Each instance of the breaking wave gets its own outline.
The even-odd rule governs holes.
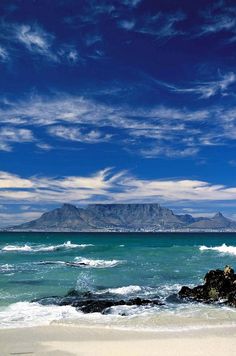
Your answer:
[[[35,264],[40,265],[61,265],[71,267],[99,268],[103,268],[114,267],[119,264],[123,262],[124,261],[112,260],[96,260],[79,257],[75,257],[75,261],[68,261],[52,260],[36,262]]]
[[[76,262],[74,263],[78,263],[85,266],[85,267],[100,268],[114,267],[124,262],[122,261],[113,259],[113,260],[91,259],[89,259],[81,257],[76,257],[75,260]]]
[[[14,245],[7,245],[2,248],[1,251],[6,252],[51,252],[66,249],[84,248],[86,247],[95,246],[91,244],[74,244],[70,242],[72,241],[68,241],[62,244],[57,245],[41,246],[43,245],[37,246],[32,246],[25,244],[24,246]]]
[[[220,246],[210,247],[204,246],[204,245],[199,247],[199,250],[202,251],[211,250],[216,251],[220,253],[227,254],[236,255],[236,247],[234,246],[227,246],[225,243]]]
[[[53,305],[47,306],[43,306],[37,303],[23,302],[18,302],[13,304],[12,304],[6,308],[0,310],[0,317],[1,321],[0,324],[1,328],[23,327],[41,325],[47,325],[54,320],[63,320],[77,317],[78,313],[74,307],[70,306],[57,306]]]
[[[125,286],[121,287],[113,288],[104,289],[95,291],[94,293],[99,295],[102,294],[107,294],[107,293],[115,295],[130,295],[135,294],[142,291],[143,293],[143,288],[137,285],[132,285],[128,286]]]

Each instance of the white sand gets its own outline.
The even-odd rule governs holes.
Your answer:
[[[89,328],[73,326],[50,325],[48,326],[0,330],[0,355],[29,355],[70,356],[74,355],[109,356],[121,356],[125,355],[132,356],[211,356],[232,356],[236,355],[236,329],[232,328],[222,329],[215,329],[187,332],[167,333],[115,330],[106,328]]]

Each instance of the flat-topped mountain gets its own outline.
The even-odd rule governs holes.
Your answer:
[[[217,213],[213,218],[195,218],[189,214],[181,215],[174,214],[172,210],[162,207],[158,204],[91,204],[84,208],[79,208],[70,204],[65,204],[61,207],[45,213],[38,219],[16,226],[11,227],[7,230],[14,231],[79,231],[83,232],[100,231],[192,231],[236,231],[236,222],[224,217],[221,213]]]

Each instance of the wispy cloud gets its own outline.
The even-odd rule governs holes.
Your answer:
[[[186,15],[180,11],[173,13],[167,13],[159,12],[154,15],[147,15],[139,16],[135,18],[131,18],[121,19],[118,21],[118,25],[125,30],[152,36],[158,39],[167,39],[184,34],[183,30],[179,29],[177,25],[186,19]]]
[[[51,52],[51,47],[54,40],[54,36],[53,35],[46,32],[38,26],[22,25],[20,25],[16,27],[16,37],[29,51],[38,53],[42,55],[44,55],[51,58],[51,59],[55,60],[54,56]]]
[[[234,94],[234,90],[233,86],[236,82],[236,76],[234,72],[230,72],[222,74],[219,70],[216,75],[217,79],[213,80],[200,81],[200,80],[191,82],[191,85],[183,85],[172,83],[170,83],[147,76],[148,80],[158,86],[171,92],[179,94],[191,94],[195,95],[201,99],[208,99],[217,95],[226,96],[232,94]]]
[[[180,206],[184,202],[218,202],[222,201],[231,202],[236,199],[236,187],[229,187],[222,184],[212,184],[206,181],[186,179],[168,179],[164,180],[152,179],[141,179],[131,175],[127,172],[123,171],[115,173],[110,169],[106,169],[89,176],[70,176],[57,178],[49,177],[32,177],[24,178],[14,174],[6,172],[0,172],[0,203],[3,204],[7,202],[13,204],[26,204],[30,202],[32,206],[39,203],[48,204],[52,203],[72,202],[76,204],[83,204],[97,201],[104,202],[171,202]]]
[[[60,125],[61,126],[53,126],[48,129],[48,131],[50,135],[58,137],[64,140],[74,141],[79,142],[85,143],[92,144],[108,141],[109,141],[112,136],[112,135],[108,134],[104,134],[101,132],[97,130],[93,130],[89,131],[76,127],[68,127]]]
[[[224,108],[219,105],[206,109],[192,110],[185,108],[177,108],[165,106],[141,107],[118,106],[105,104],[94,100],[78,96],[72,96],[57,94],[51,97],[45,97],[35,96],[27,100],[14,102],[7,101],[0,110],[0,119],[2,123],[9,127],[26,129],[29,125],[31,131],[37,133],[40,127],[46,135],[43,141],[50,141],[50,147],[56,139],[87,144],[103,142],[119,144],[129,151],[141,154],[149,158],[160,156],[178,158],[195,156],[202,147],[217,146],[231,144],[232,140],[236,140],[236,108]],[[5,138],[2,149],[6,149],[10,141]],[[42,142],[38,139],[35,144],[43,149]],[[54,141],[51,142],[53,136]]]
[[[0,46],[0,59],[2,52],[2,56],[6,57],[6,54],[9,58],[13,48],[15,52],[20,50],[16,45],[21,45],[29,52],[33,55],[36,56],[42,57],[50,61],[55,63],[66,62],[74,64],[78,61],[79,57],[78,52],[74,45],[64,44],[66,43],[60,43],[54,34],[48,32],[44,29],[37,23],[29,24],[10,23],[2,22],[1,25],[1,33],[0,37],[9,49],[8,51]]]
[[[122,0],[123,4],[132,8],[134,7],[134,8],[138,6],[143,0]]]
[[[226,2],[222,1],[218,1],[213,4],[205,9],[205,10],[201,12],[203,23],[200,27],[197,32],[197,37],[213,35],[221,32],[225,34],[228,38],[227,42],[236,42],[236,17],[235,19],[236,11],[236,6],[230,5]]]
[[[135,28],[135,24],[136,24],[135,20],[120,20],[118,23],[119,27],[120,27],[128,31],[133,30]]]
[[[95,33],[88,33],[87,35],[86,33],[84,40],[86,44],[86,46],[90,47],[95,45],[96,44],[101,43],[103,40],[103,38],[101,34]]]
[[[194,94],[198,95],[201,99],[207,99],[216,95],[219,94],[223,96],[228,95],[228,90],[230,86],[236,82],[236,75],[232,72],[223,75],[219,74],[219,79],[214,81],[202,82],[200,82],[194,83],[193,87],[186,88],[182,88],[172,85],[165,84],[167,88],[168,86],[170,90],[175,92],[178,93],[187,93]]]
[[[37,147],[42,150],[45,151],[50,151],[52,148],[52,146],[46,143],[42,142],[38,141],[40,142],[36,142],[36,147]]]
[[[225,31],[227,32],[235,29],[236,25],[236,19],[228,15],[219,15],[212,17],[212,16],[208,18],[208,24],[204,24],[202,27],[202,31],[199,35],[199,36],[204,35],[221,32],[221,31]]]
[[[195,147],[190,147],[182,149],[178,148],[172,148],[167,146],[165,147],[155,147],[148,149],[141,149],[140,152],[143,156],[147,158],[151,158],[159,156],[162,156],[172,158],[185,158],[194,156],[199,152],[199,148]]]
[[[7,151],[11,151],[12,149],[12,144],[15,143],[26,143],[33,142],[35,139],[33,134],[31,130],[27,129],[16,128],[10,127],[2,127],[0,130],[0,150]]]
[[[7,62],[9,60],[9,56],[8,52],[4,47],[0,46],[0,62]]]
[[[6,201],[8,196],[9,202],[11,201],[16,203],[22,202],[30,202],[33,204],[41,202],[60,202],[67,201],[86,200],[96,195],[103,196],[107,190],[113,185],[115,180],[118,179],[119,175],[111,175],[109,169],[105,169],[91,176],[87,177],[71,176],[59,178],[47,177],[37,177],[23,178],[7,172],[0,172],[0,201]]]
[[[74,27],[76,22],[78,27],[78,21],[80,26],[83,25],[96,24],[100,21],[103,16],[107,18],[109,18],[117,15],[117,9],[115,5],[115,4],[104,1],[99,1],[93,0],[85,3],[85,6],[83,6],[79,15],[73,15],[69,17],[66,18],[67,23],[68,23]]]

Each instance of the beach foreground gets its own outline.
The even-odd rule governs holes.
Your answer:
[[[0,330],[0,345],[1,355],[47,355],[51,356],[56,355],[70,356],[75,355],[111,356],[126,355],[133,356],[156,355],[175,356],[179,355],[184,356],[199,356],[204,355],[213,356],[232,356],[236,348],[236,328],[229,328],[205,329],[186,332],[170,333],[134,331],[120,330],[103,328],[54,325],[37,327],[10,329]]]

